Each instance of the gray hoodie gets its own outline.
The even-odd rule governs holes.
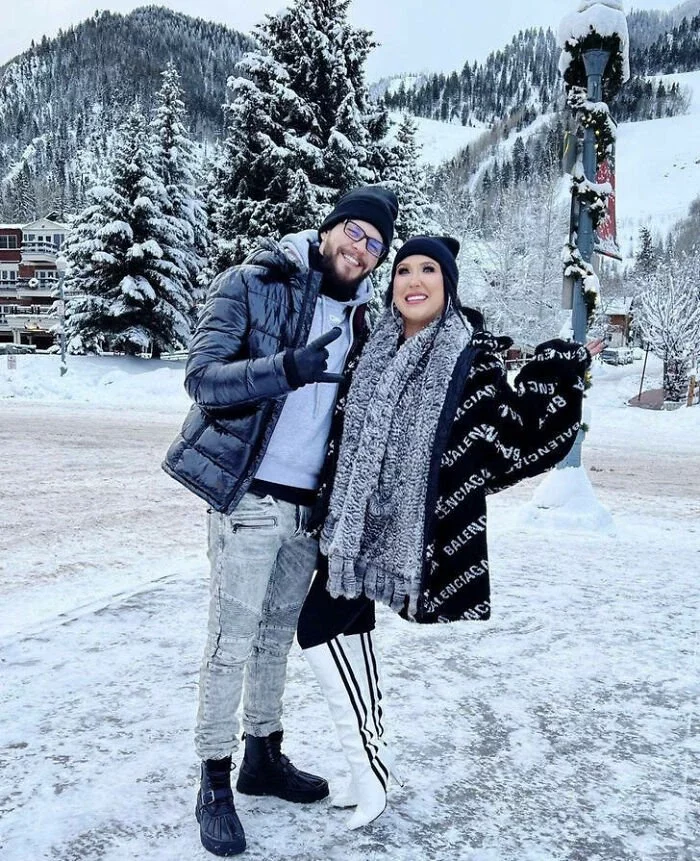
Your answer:
[[[338,385],[330,383],[315,383],[306,385],[289,393],[255,477],[260,480],[297,488],[316,489],[326,450]],[[368,302],[372,294],[371,280],[367,277],[359,285],[354,299],[348,302],[340,302],[322,294],[317,297],[313,319],[307,344],[338,325],[342,330],[341,336],[327,346],[328,354],[327,371],[335,373],[342,373],[353,339],[352,319],[357,306]],[[317,241],[318,234],[315,229],[284,236],[279,243],[287,255],[305,270],[309,268],[308,254],[310,241]]]

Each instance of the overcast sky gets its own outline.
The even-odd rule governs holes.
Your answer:
[[[551,26],[555,31],[562,16],[577,7],[577,0],[487,0],[481,4],[463,4],[458,0],[351,0],[350,21],[373,31],[381,45],[371,53],[367,66],[369,80],[395,73],[415,71],[450,71],[460,69],[466,60],[483,60],[489,52],[506,44],[517,31],[532,26]],[[106,3],[92,0],[8,0],[0,29],[0,65],[28,48],[33,40],[40,40],[43,35],[54,37],[60,28],[65,29],[93,15],[97,8],[124,13],[149,3],[130,0],[110,0]],[[284,0],[168,0],[157,4],[195,16],[221,22],[246,33],[268,13],[274,13],[285,5]],[[678,4],[678,0],[635,0],[628,8],[669,10]]]

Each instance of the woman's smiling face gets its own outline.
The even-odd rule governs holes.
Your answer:
[[[400,262],[396,269],[392,285],[394,304],[404,320],[404,331],[407,338],[413,336],[443,312],[445,305],[445,297],[444,282],[441,267],[435,260],[424,255],[411,255]]]

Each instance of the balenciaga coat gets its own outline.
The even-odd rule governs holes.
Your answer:
[[[185,376],[185,387],[193,402],[179,434],[168,449],[162,469],[207,502],[214,510],[231,514],[255,476],[291,386],[283,368],[284,351],[306,345],[322,280],[321,272],[308,266],[309,246],[318,244],[316,231],[305,231],[285,237],[280,243],[270,242],[251,254],[242,265],[226,270],[214,280],[190,347]],[[352,357],[366,333],[365,306],[361,304],[352,318],[354,342],[348,358]]]
[[[431,461],[426,502],[422,580],[417,612],[410,620],[425,623],[488,619],[491,611],[486,522],[486,496],[556,466],[572,447],[580,427],[585,373],[591,359],[584,346],[557,339],[538,346],[534,358],[524,366],[510,387],[498,339],[484,332],[476,332],[457,361],[442,409],[432,452],[425,452]],[[344,410],[349,380],[336,403],[332,434],[310,530],[318,535],[330,499],[343,425]],[[349,377],[357,364],[356,358],[345,370]],[[400,615],[408,618],[406,608]]]

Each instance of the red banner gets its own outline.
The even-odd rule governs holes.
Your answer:
[[[596,183],[609,183],[612,188],[612,192],[608,199],[606,217],[599,223],[596,233],[594,251],[602,255],[622,261],[622,256],[617,242],[616,229],[615,204],[616,197],[615,186],[615,159],[613,151],[599,165],[596,176]]]

